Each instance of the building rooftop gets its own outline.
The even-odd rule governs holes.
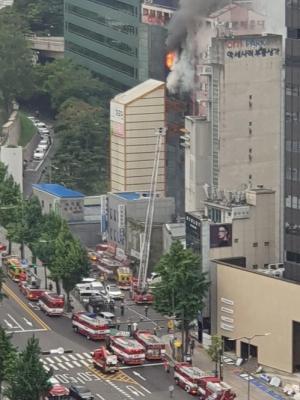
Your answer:
[[[165,86],[164,82],[152,79],[150,79],[134,87],[133,88],[114,97],[112,101],[116,102],[120,104],[126,105],[148,94],[157,89],[161,88]]]
[[[139,199],[147,198],[149,197],[147,192],[118,192],[113,194],[125,200],[130,201],[141,200]]]
[[[34,189],[36,189],[40,191],[46,192],[54,196],[61,198],[81,198],[85,197],[85,195],[77,191],[72,190],[58,184],[42,183],[40,184],[36,184],[32,185]]]

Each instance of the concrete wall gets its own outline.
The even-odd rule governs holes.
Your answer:
[[[20,187],[21,192],[23,192],[23,148],[20,146],[12,147],[4,146],[0,146],[0,156],[1,162],[7,165],[8,173],[13,176],[14,180]]]
[[[12,145],[17,146],[18,144],[21,132],[21,128],[20,119],[18,112],[18,111],[14,110],[10,116],[8,121],[2,126],[2,130],[3,142],[7,145]]]
[[[28,161],[31,160],[33,153],[41,139],[40,135],[37,132],[31,139],[29,143],[23,148],[23,158]]]
[[[291,373],[293,369],[293,321],[300,322],[300,308],[297,300],[300,296],[300,284],[283,280],[254,272],[241,268],[229,266],[221,262],[216,262],[216,276],[214,296],[211,303],[217,305],[216,313],[213,317],[219,335],[231,338],[235,338],[259,334],[270,333],[270,336],[255,338],[250,342],[258,348],[258,363]],[[238,341],[237,346],[237,354],[240,355],[240,346]]]
[[[86,222],[82,221],[84,222],[74,222],[68,223],[70,229],[74,237],[78,238],[83,245],[90,248],[94,248],[101,240],[100,227],[100,222]]]

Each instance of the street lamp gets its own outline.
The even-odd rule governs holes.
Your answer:
[[[260,334],[255,334],[249,337],[245,336],[233,339],[227,339],[230,341],[235,341],[243,339],[245,339],[247,340],[248,348],[248,352],[247,350],[248,356],[248,361],[249,363],[250,356],[250,352],[251,342],[254,338],[261,337],[269,336],[271,334],[269,331],[268,333]],[[247,400],[250,400],[250,372],[248,367],[248,371],[247,390]]]

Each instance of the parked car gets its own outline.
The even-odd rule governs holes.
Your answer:
[[[40,121],[36,120],[38,119],[33,116],[29,116],[27,117],[35,126],[37,122],[38,123]]]
[[[115,299],[115,300],[124,299],[124,294],[117,285],[113,284],[108,284],[110,285],[106,285],[106,291],[110,298]]]
[[[43,149],[39,148],[37,148],[34,153],[33,155],[33,159],[36,160],[41,160],[43,159],[45,155],[45,151]]]
[[[47,130],[47,125],[44,123],[40,121],[36,122],[35,124],[38,129],[41,128],[46,128]]]
[[[50,135],[50,132],[48,128],[38,128],[38,131],[40,135]]]
[[[49,145],[48,141],[44,140],[41,140],[38,145],[38,148],[43,149],[45,151],[48,149]]]
[[[110,312],[103,311],[99,313],[99,316],[107,321],[109,327],[115,327],[116,325],[116,319],[114,314]]]
[[[83,400],[93,400],[94,398],[90,390],[84,386],[77,386],[73,385],[69,387],[70,395],[72,397],[76,399]]]

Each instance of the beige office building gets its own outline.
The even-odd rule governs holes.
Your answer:
[[[152,173],[157,138],[156,131],[160,128],[165,126],[165,83],[151,79],[127,91],[116,96],[111,102],[111,109],[110,113],[111,125],[111,192],[118,192],[149,191]],[[160,160],[158,173],[157,192],[163,195],[165,194],[165,141],[163,140],[160,156]]]
[[[230,38],[213,38],[208,58],[198,69],[198,83],[199,89],[196,93],[199,110],[197,117],[187,117],[186,124],[185,146],[186,150],[186,211],[202,210],[206,196],[202,187],[206,184],[217,190],[234,191],[242,191],[249,187],[263,185],[275,191],[276,221],[276,260],[282,260],[282,175],[283,171],[282,156],[283,145],[282,106],[282,37],[277,35],[249,35]]]
[[[212,312],[212,333],[222,336],[225,341],[225,349],[235,351],[237,356],[248,358],[248,337],[267,334],[269,335],[254,337],[250,342],[250,355],[257,359],[258,364],[267,366],[291,373],[299,370],[300,366],[300,310],[298,300],[300,296],[300,284],[274,277],[230,264],[224,261],[216,261],[214,270],[215,276],[212,292],[212,305],[217,305]],[[230,339],[239,339],[235,341],[227,341]]]

